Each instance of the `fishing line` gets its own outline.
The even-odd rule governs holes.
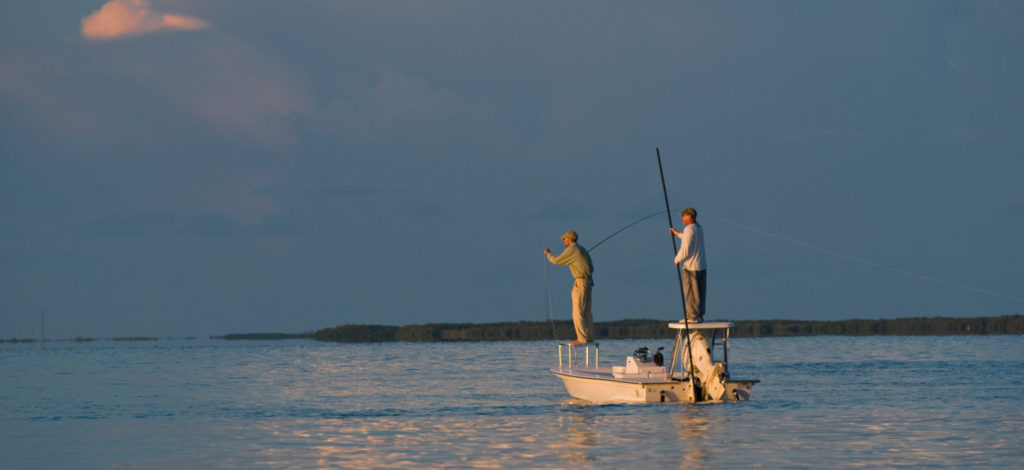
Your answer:
[[[928,281],[998,297],[1024,302],[1024,298],[1006,294],[991,290],[958,283],[875,262],[805,242],[722,218],[712,216],[702,213],[701,217],[780,240],[810,248],[830,255],[878,268]],[[666,212],[660,211],[636,220],[614,232],[600,241],[589,250],[592,251],[599,245],[631,227],[639,223]]]
[[[874,262],[798,240],[731,221],[711,216],[703,215],[703,217],[778,239],[810,248],[828,254],[874,267],[926,280],[990,295],[1024,302],[1024,298],[1013,296],[990,290],[957,283]]]
[[[552,314],[552,308],[550,287],[548,275],[548,265],[549,263],[547,259],[544,259],[544,272],[546,296],[547,312],[547,318],[550,323],[552,330],[553,337],[556,341],[558,339]]]

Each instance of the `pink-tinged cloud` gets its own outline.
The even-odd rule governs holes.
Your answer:
[[[148,0],[110,0],[99,9],[82,20],[82,35],[88,39],[101,40],[109,40],[127,36],[142,34],[165,30],[196,30],[208,27],[207,23],[200,19],[183,15],[157,12],[151,9]]]

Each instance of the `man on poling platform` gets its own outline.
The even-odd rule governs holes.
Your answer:
[[[688,207],[679,213],[685,228],[680,232],[670,226],[670,232],[682,241],[674,260],[675,265],[681,266],[685,301],[686,319],[691,325],[703,322],[706,302],[706,260],[702,227],[697,222],[697,213],[694,208]],[[725,379],[724,364],[712,362],[711,352],[704,335],[700,330],[690,329],[690,348],[684,348],[683,363],[689,368],[690,361],[687,355],[690,349],[693,353],[693,366],[701,382],[705,400],[721,400],[725,394],[724,383]]]
[[[685,228],[682,232],[670,227],[670,232],[681,240],[681,245],[674,259],[675,266],[682,265],[687,319],[691,322],[703,322],[706,300],[706,260],[702,227],[696,222],[697,214],[695,208],[688,207],[679,213]]]

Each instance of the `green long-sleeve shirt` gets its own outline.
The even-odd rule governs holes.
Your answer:
[[[576,244],[571,244],[559,255],[547,254],[549,261],[558,265],[569,265],[570,271],[574,278],[584,278],[591,279],[594,270],[592,261],[587,250]]]

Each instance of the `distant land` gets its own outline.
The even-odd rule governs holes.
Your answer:
[[[82,343],[100,341],[105,340],[100,338],[76,336],[78,337],[54,338],[47,338],[44,340],[33,338],[18,338],[0,339],[0,343],[34,343],[38,342],[47,343],[73,342],[78,343]],[[146,336],[133,336],[131,337],[113,337],[105,338],[106,341],[158,341],[163,339],[170,340],[182,339],[187,340],[194,340],[197,338],[192,336],[178,338],[176,337],[169,337],[165,338]]]
[[[267,333],[233,334],[212,338],[227,339],[273,339],[310,338],[320,341],[351,343],[379,342],[514,341],[569,339],[574,338],[572,322],[567,320],[557,321],[529,321],[475,324],[471,323],[443,323],[401,326],[350,324],[321,329],[311,333],[289,334]],[[786,320],[745,320],[735,321],[732,337],[779,337],[829,335],[860,336],[879,335],[955,335],[1024,334],[1024,315],[1010,316],[961,318],[931,317],[868,320],[810,321]],[[665,326],[671,320],[630,319],[595,323],[598,339],[628,339],[671,338],[676,334]]]
[[[470,323],[440,323],[404,326],[349,324],[302,333],[235,333],[210,337],[210,339],[245,340],[311,339],[319,341],[349,343],[388,342],[517,341],[568,339],[574,338],[572,322],[568,320],[553,321],[528,321],[474,324]],[[891,335],[915,336],[1024,334],[1024,314],[1007,316],[958,318],[942,317],[925,317],[867,320],[861,319],[830,321],[778,320],[737,320],[731,336],[745,338],[829,335],[848,336]],[[665,326],[672,320],[628,319],[595,323],[598,339],[639,339],[672,338],[675,332]],[[112,341],[153,341],[161,338],[140,336],[107,338]],[[65,341],[82,342],[98,341],[96,338],[75,337],[63,339],[46,339],[47,342]],[[28,338],[0,339],[4,343],[32,343],[40,340]],[[182,338],[192,340],[196,337]]]
[[[313,332],[308,332],[306,333],[296,333],[292,334],[288,333],[257,333],[235,334],[229,334],[221,336],[210,336],[211,339],[242,340],[269,340],[292,339],[313,339]]]

